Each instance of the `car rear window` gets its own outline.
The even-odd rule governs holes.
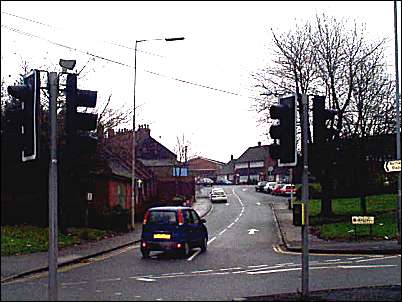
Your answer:
[[[174,211],[150,211],[148,217],[147,224],[168,224],[173,225],[177,224],[176,212]]]
[[[226,194],[222,191],[217,191],[212,194],[214,195],[219,196],[223,196]]]

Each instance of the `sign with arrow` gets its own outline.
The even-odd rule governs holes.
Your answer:
[[[248,234],[252,234],[250,235],[256,234],[254,233],[260,231],[256,229],[249,229],[248,232]]]
[[[389,173],[390,172],[400,172],[401,170],[401,160],[396,160],[392,161],[388,161],[384,163],[384,166],[385,172]]]

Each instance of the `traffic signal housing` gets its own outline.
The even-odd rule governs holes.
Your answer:
[[[77,89],[77,74],[72,74],[68,73],[67,77],[65,95],[66,93],[66,111],[65,118],[66,140],[67,148],[70,154],[73,149],[76,152],[86,151],[93,152],[96,147],[97,139],[88,135],[82,135],[80,131],[87,131],[96,130],[98,115],[92,113],[78,112],[78,107],[86,107],[93,108],[96,106],[97,96],[97,91],[83,90]]]
[[[278,105],[272,105],[270,108],[270,115],[271,119],[279,119],[279,125],[272,125],[270,128],[270,135],[272,139],[279,140],[279,145],[275,143],[270,148],[270,154],[273,159],[278,159],[278,166],[296,166],[297,162],[296,145],[296,94],[288,97],[280,98]]]
[[[78,107],[86,107],[93,108],[96,106],[97,96],[97,91],[81,90],[77,89],[77,74],[67,74],[66,93],[66,131],[67,135],[72,136],[76,135],[78,130],[87,130],[85,131],[95,130],[97,126],[97,114],[87,113],[77,111]]]
[[[336,130],[327,127],[327,121],[332,121],[337,113],[337,111],[333,109],[325,109],[325,96],[319,96],[317,95],[313,97],[313,142],[319,145],[325,143],[332,142],[333,138],[336,133]]]
[[[39,70],[31,70],[33,71],[23,77],[23,85],[8,86],[7,90],[9,95],[20,101],[21,107],[15,110],[9,115],[14,121],[17,126],[20,130],[17,134],[20,147],[22,150],[22,156],[21,158],[23,162],[34,160],[39,158],[40,142],[40,129],[41,123],[40,116],[41,112],[40,107],[40,74]]]

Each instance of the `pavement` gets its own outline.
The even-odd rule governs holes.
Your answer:
[[[74,263],[139,242],[142,228],[141,221],[135,225],[133,231],[94,242],[89,242],[59,249],[58,254],[58,261],[59,267]],[[363,254],[401,254],[401,245],[395,240],[368,241],[352,240],[347,242],[327,241],[320,239],[309,233],[309,249],[310,253]],[[311,292],[310,300],[321,301],[359,301],[364,296],[366,301],[401,301],[401,295],[400,284],[386,287],[369,287]],[[1,283],[7,282],[36,273],[48,271],[48,251],[15,256],[1,256]],[[280,231],[282,241],[281,248],[288,251],[301,252],[301,227],[292,226],[292,211],[288,209],[288,204],[270,204]],[[208,214],[212,207],[207,195],[200,193],[196,196],[196,200],[192,206],[197,212],[202,217]],[[243,300],[259,301],[289,301],[301,299],[297,293],[284,294],[260,297],[248,297]]]

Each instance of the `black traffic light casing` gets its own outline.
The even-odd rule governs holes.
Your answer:
[[[270,154],[273,159],[278,159],[278,166],[296,166],[297,162],[296,143],[296,94],[288,97],[280,98],[278,105],[272,105],[270,108],[270,115],[271,119],[279,119],[279,125],[272,125],[270,128],[270,134],[271,138],[279,140],[279,145],[275,144],[270,147]]]
[[[40,107],[40,74],[39,70],[31,70],[33,71],[23,77],[23,85],[8,86],[7,91],[12,97],[20,101],[21,107],[14,111],[9,115],[16,123],[21,131],[18,131],[19,140],[19,146],[22,150],[22,156],[21,158],[23,162],[34,160],[39,158],[40,142],[40,134],[41,121],[40,116],[41,112]]]
[[[77,109],[79,107],[88,107],[93,108],[96,106],[97,96],[97,91],[81,90],[77,89],[77,74],[67,74],[66,92],[66,112],[65,121],[66,133],[68,137],[72,137],[77,135],[77,130],[82,130],[86,131],[95,130],[97,126],[97,114],[78,112]]]
[[[313,142],[318,145],[322,144],[327,143],[333,140],[333,138],[336,133],[335,129],[328,128],[326,122],[328,121],[332,121],[337,113],[337,111],[333,109],[325,109],[325,96],[317,96],[317,95],[313,97]]]
[[[293,203],[292,209],[293,215],[293,219],[292,221],[293,225],[297,226],[301,226],[304,225],[304,204],[299,202],[300,203]]]

